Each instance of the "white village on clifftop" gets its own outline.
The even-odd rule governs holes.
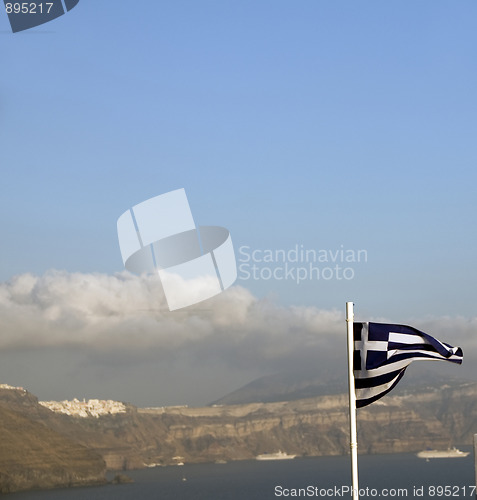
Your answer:
[[[19,387],[11,386],[7,384],[0,384],[0,389],[11,390],[15,390],[23,392],[27,392],[26,391],[23,387]]]
[[[103,400],[93,399],[80,401],[76,398],[71,401],[39,401],[39,404],[55,412],[82,418],[91,417],[99,418],[100,416],[109,415],[126,412],[126,406],[121,402],[110,400]]]

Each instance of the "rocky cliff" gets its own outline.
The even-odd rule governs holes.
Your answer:
[[[100,469],[99,454],[110,469],[127,469],[187,462],[251,459],[258,454],[281,450],[302,456],[336,455],[348,453],[348,424],[347,397],[343,395],[331,395],[286,402],[254,403],[239,405],[219,405],[201,408],[174,407],[170,408],[140,409],[126,404],[127,412],[119,414],[84,418],[60,415],[40,406],[31,394],[20,399],[0,397],[0,405],[4,410],[0,415],[2,436],[7,422],[14,426],[42,426],[45,442],[52,442],[60,436],[78,456],[76,463],[84,478]],[[477,383],[463,383],[458,385],[397,396],[388,396],[368,407],[358,411],[358,438],[361,453],[415,452],[428,447],[447,448],[450,444],[458,446],[471,444],[473,434],[477,432]],[[34,462],[26,460],[25,455],[19,455],[15,466],[4,457],[0,465],[0,482],[6,471],[25,463],[26,470],[33,470]],[[28,433],[13,430],[8,431],[29,442]],[[73,484],[78,482],[75,475],[67,479]],[[45,446],[44,452],[50,455],[51,449]],[[7,414],[13,410],[15,419]],[[96,464],[88,470],[86,464]],[[16,442],[11,449],[20,445]]]
[[[289,402],[264,403],[196,408],[131,409],[126,416],[116,416],[94,421],[83,420],[77,424],[87,432],[81,434],[82,442],[100,452],[110,467],[139,467],[145,464],[171,464],[178,455],[184,461],[193,462],[223,460],[252,459],[258,454],[282,450],[302,456],[335,455],[348,453],[348,420],[347,397],[340,395],[310,398]],[[358,412],[358,434],[361,453],[415,452],[428,447],[447,448],[450,444],[457,445],[471,444],[473,433],[477,432],[477,384],[472,383],[420,393],[386,398]]]

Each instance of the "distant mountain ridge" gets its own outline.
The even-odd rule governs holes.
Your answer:
[[[321,374],[317,374],[316,370],[297,370],[295,371],[287,371],[266,376],[256,379],[242,387],[210,403],[211,405],[218,404],[246,404],[256,402],[261,402],[265,403],[283,401],[289,401],[308,398],[312,397],[345,393],[347,389],[347,379],[334,379]]]
[[[306,369],[281,372],[259,378],[232,392],[210,403],[210,405],[220,405],[247,404],[257,402],[267,403],[283,401],[290,401],[319,396],[344,394],[348,392],[347,378],[332,376],[318,369]],[[392,394],[397,395],[415,391],[434,390],[444,386],[454,386],[470,381],[458,378],[440,375],[438,371],[421,368],[413,367],[413,373],[405,376],[394,390]]]

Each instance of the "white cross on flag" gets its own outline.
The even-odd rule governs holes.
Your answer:
[[[355,381],[356,401],[356,407],[363,407],[377,400],[382,397],[395,387],[404,374],[406,367],[414,360],[444,360],[460,364],[462,363],[463,355],[461,348],[443,343],[427,334],[409,326],[378,323],[354,323],[354,355],[353,364]]]

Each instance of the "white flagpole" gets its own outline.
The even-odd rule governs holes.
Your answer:
[[[351,465],[352,485],[352,496],[353,500],[359,500],[358,473],[357,435],[356,414],[356,404],[355,383],[353,369],[354,347],[354,338],[353,325],[354,319],[353,302],[346,302],[346,309],[347,334],[348,348],[348,375],[349,399],[350,440]]]

